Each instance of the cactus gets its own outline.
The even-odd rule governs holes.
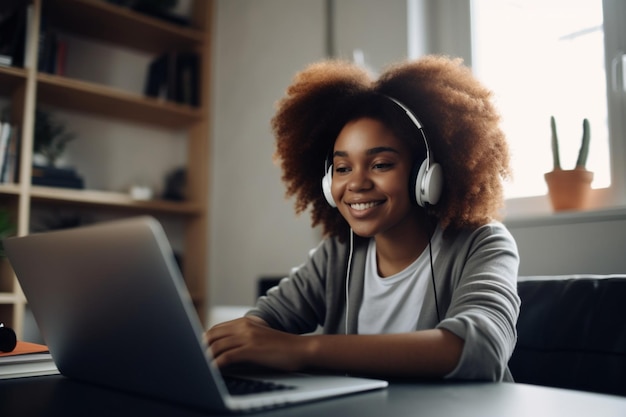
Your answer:
[[[585,118],[583,121],[583,135],[576,164],[576,168],[585,169],[586,164],[589,152],[590,130],[589,121]]]
[[[590,127],[588,119],[583,119],[583,134],[576,164],[576,169],[586,169],[586,164],[589,152],[590,136]],[[553,157],[553,170],[561,170],[558,138],[555,118],[551,115],[551,129],[552,135],[551,142]]]
[[[552,137],[551,142],[553,157],[553,170],[560,170],[561,168],[559,150],[558,138],[555,119],[554,116],[551,116],[551,127]]]

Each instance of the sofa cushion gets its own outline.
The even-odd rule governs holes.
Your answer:
[[[547,276],[519,277],[518,289],[522,304],[517,326],[518,332],[518,342],[509,364],[514,379],[519,382],[622,395],[626,395],[626,275],[570,275],[566,276]]]

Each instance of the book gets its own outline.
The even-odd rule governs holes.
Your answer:
[[[12,127],[9,122],[4,122],[0,121],[0,182],[2,182],[2,177],[6,167],[7,158],[9,146],[9,140],[11,136]]]
[[[177,89],[178,85],[177,83],[178,71],[178,52],[172,52],[166,55],[167,64],[167,68],[165,81],[166,99],[169,101],[177,101],[178,93]]]
[[[79,189],[84,189],[84,180],[76,172],[73,168],[60,168],[48,166],[33,165],[32,172],[32,178],[31,183],[35,185]]]
[[[148,97],[161,98],[165,98],[164,87],[166,83],[168,66],[167,63],[167,54],[163,54],[154,59],[150,64],[148,68],[148,72],[144,92]]]
[[[183,53],[178,55],[177,60],[176,85],[177,83],[176,94],[177,92],[176,101],[183,104],[187,104],[193,106],[199,106],[199,56],[195,53]]]
[[[26,7],[25,16],[26,21],[25,25],[24,34],[21,47],[21,60],[24,68],[30,68],[34,67],[34,61],[36,54],[32,53],[28,53],[29,46],[33,37],[33,30],[34,8],[34,4],[30,4]]]
[[[21,4],[16,7],[0,10],[0,65],[5,66],[23,66],[23,54],[26,25],[26,9]]]
[[[56,66],[53,72],[57,75],[64,76],[65,74],[67,50],[67,41],[61,39],[57,39],[56,50],[56,60],[55,58]]]
[[[40,30],[38,48],[38,71],[41,72],[50,73],[54,74],[56,69],[57,47],[57,36],[56,32],[48,23],[46,15],[41,15]]]
[[[195,53],[170,52],[158,56],[149,64],[144,91],[146,96],[193,106],[199,106],[199,96],[198,91],[199,85],[199,56]]]
[[[84,183],[83,179],[79,177],[75,178],[58,178],[36,177],[32,177],[32,185],[44,186],[53,187],[63,188],[78,189],[84,189]]]
[[[32,169],[32,177],[42,177],[58,179],[73,179],[77,177],[77,174],[74,168],[67,167],[63,168],[53,166],[49,166],[33,164]]]
[[[0,353],[0,379],[17,378],[33,376],[58,374],[59,372],[50,353],[49,352],[47,346],[30,342],[18,341],[16,347],[12,352]]]

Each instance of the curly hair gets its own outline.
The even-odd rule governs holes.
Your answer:
[[[276,141],[275,157],[280,163],[288,197],[295,197],[296,214],[311,208],[312,226],[322,224],[324,234],[343,237],[349,226],[338,211],[327,204],[321,188],[325,162],[340,131],[349,121],[364,117],[378,119],[400,138],[406,137],[414,150],[415,160],[421,162],[425,157],[425,145],[417,137],[416,128],[405,114],[387,98],[392,97],[407,106],[423,124],[430,148],[443,171],[444,186],[439,203],[426,209],[447,232],[480,226],[498,218],[503,204],[502,180],[510,176],[508,147],[505,136],[499,126],[500,117],[491,100],[492,94],[472,74],[460,59],[431,55],[418,60],[401,62],[388,67],[377,79],[373,79],[365,70],[349,62],[338,60],[326,60],[312,64],[296,75],[285,96],[278,102],[277,111],[271,122]]]

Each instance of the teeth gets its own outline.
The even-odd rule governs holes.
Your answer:
[[[377,203],[379,202],[369,202],[367,203],[354,203],[350,205],[351,207],[352,208],[356,210],[365,210],[373,207],[379,204]]]

